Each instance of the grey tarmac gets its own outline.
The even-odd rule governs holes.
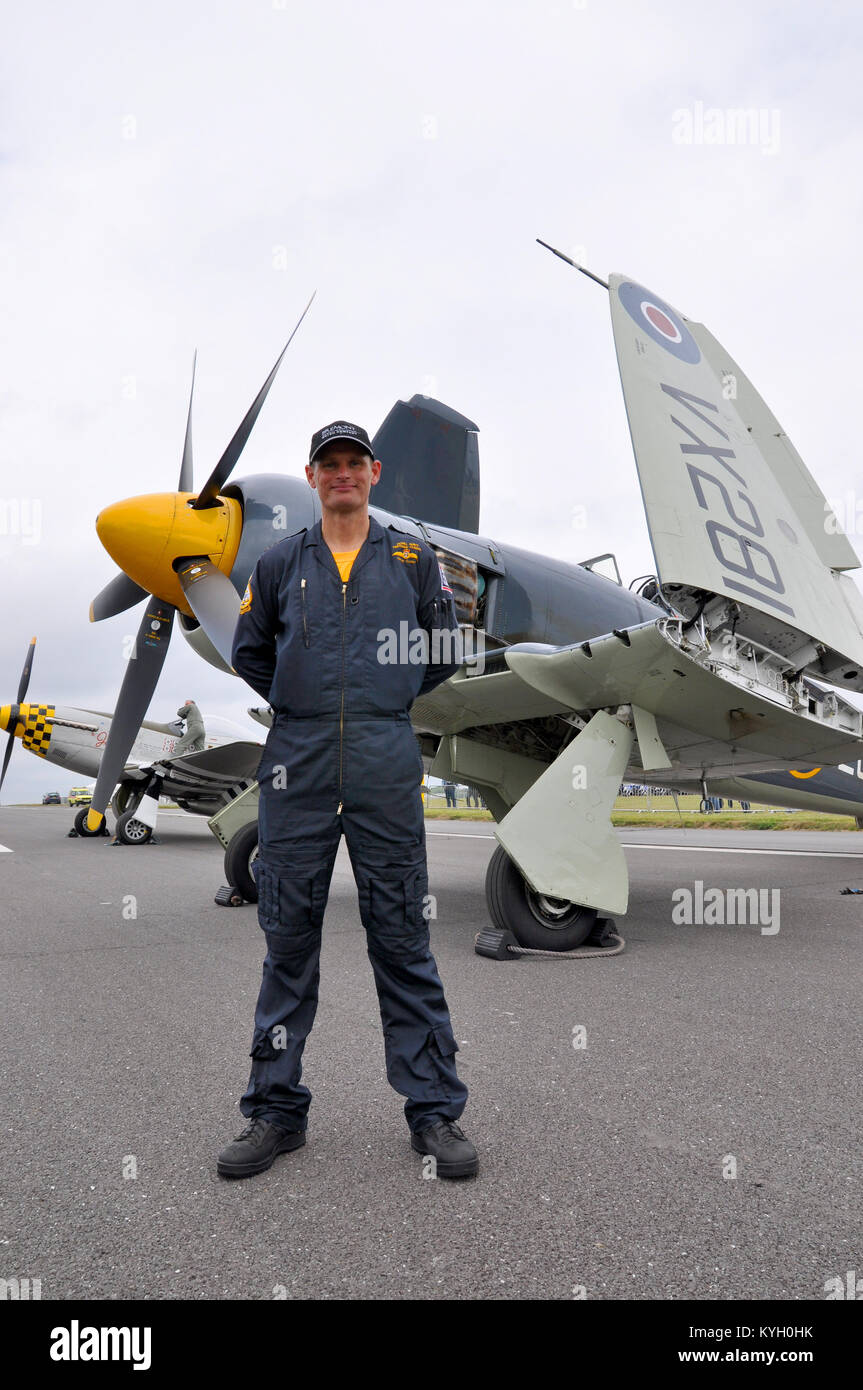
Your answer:
[[[462,1124],[480,1151],[480,1175],[465,1183],[423,1178],[396,1096],[386,1082],[377,1005],[347,856],[340,850],[324,927],[321,1002],[304,1061],[313,1100],[307,1145],[255,1179],[226,1184],[215,1174],[216,1153],[244,1124],[235,1104],[244,1087],[264,944],[253,907],[218,908],[212,898],[222,879],[222,853],[201,819],[178,814],[160,817],[158,845],[130,848],[67,837],[69,808],[0,809],[1,992],[4,1084],[0,1109],[0,1278],[41,1278],[43,1299],[574,1299],[825,1299],[824,1282],[863,1266],[859,1121],[862,902],[838,889],[863,885],[863,836],[847,833],[622,831],[632,883],[624,954],[607,960],[492,962],[473,953],[473,934],[487,923],[482,879],[495,842],[490,823],[427,821],[433,945],[453,1015],[461,1071],[472,1091]],[[709,888],[781,888],[781,930],[771,937],[754,926],[673,925],[672,892],[697,880]]]

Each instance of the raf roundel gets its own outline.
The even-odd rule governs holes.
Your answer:
[[[621,304],[639,328],[643,330],[651,339],[682,361],[694,365],[701,360],[701,352],[682,318],[667,304],[642,286],[632,282],[623,282],[617,290]]]

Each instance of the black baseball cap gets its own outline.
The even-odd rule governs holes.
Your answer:
[[[367,432],[357,425],[344,421],[335,421],[313,434],[310,447],[309,464],[312,464],[317,456],[325,446],[337,440],[343,440],[360,445],[374,459],[374,452]]]

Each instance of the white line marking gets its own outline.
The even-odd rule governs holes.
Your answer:
[[[14,852],[9,848],[4,845],[0,844],[0,852]]]
[[[759,848],[738,848],[702,846],[687,846],[664,844],[649,845],[638,843],[623,842],[623,848],[669,850],[702,853],[753,854],[775,856],[804,857],[826,857],[863,858],[863,853],[835,851],[799,851]]]
[[[426,831],[427,836],[432,836],[450,838],[473,838],[489,840],[494,840],[495,836],[469,833]]]
[[[663,844],[648,844],[629,842],[621,842],[624,848],[649,849],[703,853],[750,854],[760,855],[796,857],[824,857],[863,858],[863,852],[827,851],[818,851],[812,850],[800,851],[760,848],[742,848]],[[494,836],[469,833],[427,831],[427,837],[470,838],[494,840]]]

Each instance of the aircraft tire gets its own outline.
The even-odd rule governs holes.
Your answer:
[[[237,830],[229,842],[224,861],[225,876],[229,884],[236,888],[246,902],[255,903],[258,899],[257,886],[251,870],[252,861],[257,857],[258,845],[258,825],[257,820]]]
[[[79,807],[74,819],[74,828],[78,835],[82,837],[95,837],[101,834],[101,830],[92,831],[87,826],[87,818],[89,810],[89,806]]]
[[[135,819],[134,809],[126,812],[117,819],[115,829],[116,837],[125,845],[136,846],[146,843],[152,838],[152,828]]]
[[[583,905],[545,897],[531,889],[514,863],[499,845],[490,860],[486,876],[486,899],[492,921],[499,929],[511,931],[520,945],[532,949],[559,951],[573,950],[583,943],[596,923],[597,911]]]

